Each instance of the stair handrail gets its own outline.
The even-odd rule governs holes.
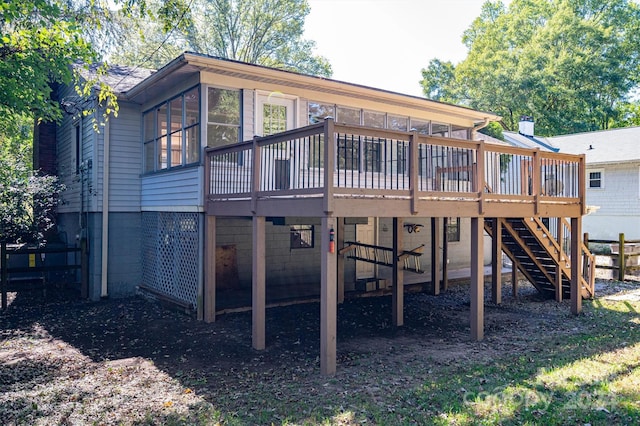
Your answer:
[[[595,297],[595,255],[592,254],[583,240],[579,245],[580,251],[579,255],[582,256],[582,267],[581,276],[582,284],[589,293],[591,297]],[[566,218],[561,218],[562,225],[567,232],[565,235],[571,235],[571,226],[569,222]]]

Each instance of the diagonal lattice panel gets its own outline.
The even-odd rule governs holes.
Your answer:
[[[143,282],[145,286],[178,300],[190,303],[195,307],[197,300],[197,290],[200,267],[199,262],[199,230],[197,213],[157,212],[145,212],[142,219],[143,231]]]

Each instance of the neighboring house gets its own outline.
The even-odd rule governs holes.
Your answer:
[[[583,218],[583,230],[589,233],[589,239],[617,240],[619,233],[624,233],[627,240],[640,240],[640,126],[568,135],[547,138],[548,142],[559,149],[560,153],[577,154],[585,154],[587,166],[586,193],[587,203],[594,211]]]
[[[503,249],[541,292],[560,298],[572,295],[572,311],[580,311],[581,296],[592,294],[592,282],[578,273],[582,256],[565,257],[561,240],[555,253],[534,241],[542,238],[538,216],[555,217],[568,228],[563,237],[575,245],[574,253],[582,253],[580,228],[583,211],[584,158],[474,141],[476,130],[500,118],[489,113],[372,88],[186,52],[156,72],[114,67],[109,77],[119,95],[120,112],[102,126],[100,109],[89,118],[70,107],[77,103],[71,88],[60,87],[55,95],[69,113],[59,125],[42,125],[36,135],[41,164],[55,152],[55,168],[65,186],[57,224],[60,238],[69,244],[87,243],[89,250],[89,298],[130,295],[141,290],[196,310],[199,317],[211,322],[224,309],[251,305],[253,310],[253,347],[264,349],[264,311],[266,303],[312,297],[321,298],[321,369],[325,374],[335,371],[335,304],[351,291],[368,291],[371,278],[386,278],[393,296],[393,324],[403,323],[403,284],[431,282],[431,290],[437,292],[448,268],[469,268],[471,277],[471,333],[474,340],[483,338],[483,265],[493,260],[494,301],[500,301],[499,254]],[[561,194],[544,193],[545,167],[550,164],[568,177]],[[511,164],[529,164],[528,169],[503,170],[503,158],[512,159]]]
[[[633,240],[640,239],[640,127],[623,128],[543,138],[534,136],[534,122],[530,117],[521,117],[519,132],[504,132],[505,140],[513,146],[570,154],[584,154],[586,159],[586,192],[587,214],[583,220],[583,231],[589,234],[589,239],[606,240],[617,240],[620,233],[624,233],[626,239]]]

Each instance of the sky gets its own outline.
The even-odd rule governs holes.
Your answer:
[[[458,63],[466,57],[466,48],[462,43],[462,34],[480,13],[484,0],[308,0],[311,10],[305,21],[305,38],[316,42],[315,54],[323,56],[328,59],[333,69],[333,79],[416,96],[423,96],[419,82],[422,78],[421,69],[427,67],[432,58]]]

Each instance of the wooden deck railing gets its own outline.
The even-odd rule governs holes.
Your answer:
[[[206,149],[205,201],[244,199],[254,200],[273,197],[325,197],[328,204],[335,197],[396,197],[412,199],[432,199],[473,200],[481,203],[500,202],[579,204],[584,209],[585,177],[584,156],[569,155],[465,140],[429,136],[413,133],[336,124],[329,118],[325,122],[233,145]]]

